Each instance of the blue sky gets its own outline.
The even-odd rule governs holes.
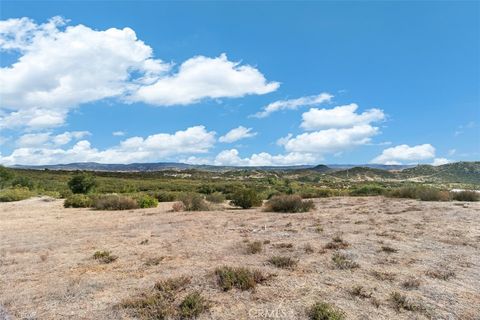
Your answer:
[[[2,1],[0,31],[0,164],[41,164],[92,161],[108,163],[175,161],[229,165],[274,165],[328,163],[436,163],[480,159],[480,5],[477,1],[433,2],[222,2],[88,1],[82,2]]]

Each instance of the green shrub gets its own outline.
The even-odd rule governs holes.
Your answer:
[[[252,189],[241,189],[234,193],[232,196],[231,204],[235,206],[242,207],[240,208],[247,209],[253,207],[257,207],[262,205],[262,199],[260,195],[258,194],[256,190]]]
[[[34,189],[34,185],[33,181],[29,178],[20,176],[21,177],[17,177],[12,180],[11,185],[14,187],[23,187],[32,190]]]
[[[201,194],[195,193],[181,193],[178,197],[178,198],[184,206],[183,210],[190,211],[205,211],[209,210],[209,206],[208,205]]]
[[[114,194],[104,195],[99,196],[94,199],[94,203],[93,205],[95,209],[102,210],[123,210],[134,209],[138,208],[138,204],[132,197],[122,196]]]
[[[256,270],[252,270],[245,268],[240,267],[236,268],[225,266],[215,270],[215,274],[217,277],[217,283],[224,291],[228,291],[234,287],[243,290],[253,289],[256,285],[256,284],[264,282],[266,278],[260,271]]]
[[[380,195],[384,194],[386,190],[382,187],[377,185],[363,185],[363,186],[353,189],[348,193],[352,196],[373,196]]]
[[[91,207],[93,206],[93,202],[92,198],[86,195],[82,194],[73,194],[64,200],[64,207],[67,208],[84,208]]]
[[[158,206],[158,200],[155,198],[149,195],[141,195],[136,198],[137,203],[140,208],[154,208]]]
[[[345,317],[344,312],[324,302],[316,302],[308,311],[308,315],[311,320],[341,320],[345,319]]]
[[[18,188],[12,188],[4,189],[0,191],[0,202],[8,202],[24,200],[29,198],[35,196],[35,193],[24,187]]]
[[[0,188],[6,186],[8,181],[14,178],[14,174],[12,170],[0,165]]]
[[[307,212],[315,208],[315,206],[312,200],[302,200],[302,197],[298,195],[279,195],[273,197],[267,201],[265,211],[277,212],[290,213]]]
[[[213,203],[223,203],[226,199],[225,195],[224,195],[220,192],[213,192],[215,193],[207,194],[206,196],[206,200]]]
[[[207,310],[209,306],[205,298],[203,298],[199,292],[195,291],[188,294],[179,305],[179,311],[181,319],[196,319],[199,315]]]
[[[88,173],[77,173],[72,176],[72,178],[68,181],[68,185],[70,189],[73,193],[81,193],[85,194],[88,193],[93,190],[96,185],[96,181],[94,176]]]
[[[424,186],[407,186],[409,187],[404,187],[392,190],[387,193],[388,196],[398,198],[403,198],[418,199],[424,201],[450,201],[450,195],[447,191],[443,191],[435,188]]]
[[[465,191],[451,192],[451,195],[453,200],[462,201],[472,201],[472,202],[476,201],[480,201],[480,192],[467,190]]]
[[[154,196],[158,201],[159,202],[172,202],[176,200],[176,195],[174,192],[164,191],[157,191],[159,192],[155,192],[151,195]]]

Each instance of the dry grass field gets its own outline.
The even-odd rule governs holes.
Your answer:
[[[98,211],[87,209],[63,209],[62,200],[35,198],[18,202],[0,203],[0,318],[15,319],[133,319],[132,310],[119,307],[122,301],[151,290],[157,281],[182,276],[190,278],[187,288],[179,293],[179,299],[193,290],[199,291],[208,301],[209,308],[198,319],[308,319],[307,309],[317,301],[326,302],[344,311],[346,319],[452,319],[467,320],[480,319],[480,203],[430,202],[379,197],[340,197],[315,200],[316,209],[312,212],[291,214],[263,212],[259,209],[240,210],[227,207],[223,210],[202,212],[171,212],[172,203],[161,203],[158,208],[121,211]],[[222,266],[245,267],[261,270],[268,278],[251,290],[234,289],[224,292],[216,282],[215,269]],[[288,268],[278,268],[267,261],[274,256],[291,257],[297,264]],[[102,263],[92,257],[97,250],[107,250],[118,258],[110,263]],[[260,241],[254,251],[249,244]]]

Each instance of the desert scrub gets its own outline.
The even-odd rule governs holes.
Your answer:
[[[262,197],[258,194],[256,190],[252,189],[243,189],[236,191],[231,197],[231,201],[230,203],[234,206],[240,207],[244,209],[247,209],[253,207],[258,207],[262,205]]]
[[[343,270],[347,269],[351,269],[358,268],[359,264],[355,262],[346,255],[346,254],[338,252],[335,252],[332,257],[332,261],[335,267],[335,268]]]
[[[82,194],[72,194],[64,200],[64,207],[67,208],[86,208],[91,207],[93,206],[93,202],[92,198],[86,195]]]
[[[342,249],[349,247],[349,243],[343,240],[344,239],[340,237],[342,236],[337,235],[332,238],[332,241],[331,241],[324,246],[325,249],[335,250]]]
[[[435,188],[424,186],[407,186],[400,188],[391,190],[387,194],[387,196],[397,198],[405,198],[416,199],[424,201],[450,201],[450,196],[449,192],[440,190]]]
[[[461,201],[465,201],[470,202],[480,201],[480,192],[467,190],[465,191],[451,192],[451,196],[453,200]]]
[[[179,201],[183,204],[183,210],[190,211],[205,211],[209,210],[209,206],[208,205],[201,194],[195,193],[183,193],[178,196]]]
[[[290,257],[282,256],[273,256],[267,261],[271,264],[278,268],[287,269],[294,269],[298,263],[299,262]]]
[[[101,263],[105,263],[106,264],[116,261],[118,258],[117,256],[113,255],[112,255],[110,251],[97,251],[93,254],[93,258]]]
[[[395,291],[390,294],[390,299],[389,299],[395,309],[398,311],[402,310],[402,309],[410,311],[420,311],[423,309],[421,305],[422,304],[417,303],[413,301],[405,295],[396,291]]]
[[[165,191],[157,191],[159,192],[154,192],[150,195],[156,198],[158,202],[172,202],[176,200],[177,198],[177,194],[173,192]]]
[[[358,286],[351,287],[353,288],[349,291],[352,296],[358,297],[362,299],[370,298],[372,295],[372,293],[370,292],[362,286],[360,285],[356,285]]]
[[[213,192],[215,193],[207,194],[206,196],[206,200],[212,203],[223,203],[226,199],[225,195],[220,192]]]
[[[108,195],[102,195],[95,197],[93,205],[95,209],[102,210],[122,210],[135,209],[139,207],[137,201],[131,197],[118,195],[114,194]]]
[[[268,200],[265,206],[265,211],[275,212],[290,213],[307,212],[314,209],[315,206],[312,200],[302,200],[302,197],[298,195],[277,195]]]
[[[137,203],[140,208],[154,208],[158,206],[158,200],[152,196],[143,194],[136,197],[136,199]]]
[[[0,191],[0,202],[8,202],[24,200],[34,196],[36,194],[35,193],[24,187],[20,187],[22,188],[12,188],[4,189]]]
[[[340,310],[327,303],[323,302],[318,302],[311,306],[307,312],[309,319],[314,320],[344,320],[345,318],[344,312]]]
[[[402,282],[402,287],[406,289],[416,289],[420,287],[421,282],[418,278],[412,277],[409,278]]]
[[[353,189],[348,193],[352,196],[375,196],[384,194],[387,191],[384,187],[376,185],[364,185]]]
[[[428,276],[435,279],[438,279],[446,281],[453,277],[455,277],[455,272],[450,270],[444,269],[433,269],[427,271],[426,274]]]
[[[179,315],[181,319],[194,319],[198,317],[202,313],[206,311],[209,307],[208,303],[204,297],[197,291],[188,294],[179,305]]]
[[[190,284],[191,280],[189,277],[183,276],[179,276],[181,277],[170,278],[156,282],[154,285],[154,289],[157,291],[167,294],[171,294],[175,292],[177,292],[184,289]]]
[[[251,242],[247,243],[246,248],[247,253],[250,254],[256,254],[262,252],[263,246],[262,242],[260,241],[253,241],[255,242]]]
[[[236,268],[225,266],[215,269],[215,274],[217,278],[217,284],[221,287],[223,291],[228,291],[235,287],[241,290],[247,290],[255,288],[256,284],[262,283],[268,279],[261,271],[257,270],[251,270],[247,268],[239,267]]]

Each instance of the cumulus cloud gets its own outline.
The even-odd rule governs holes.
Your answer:
[[[372,137],[378,134],[378,128],[367,125],[360,125],[350,128],[337,128],[322,130],[300,134],[292,138],[284,138],[281,142],[288,152],[308,153],[324,155],[330,153],[336,153],[347,150],[353,147],[366,144],[370,142]]]
[[[273,102],[264,107],[261,111],[251,116],[253,117],[260,118],[264,118],[275,112],[282,110],[295,110],[301,107],[306,106],[318,105],[327,102],[332,101],[333,95],[326,93],[321,93],[321,94],[303,97],[295,99],[285,100],[281,100]]]
[[[223,136],[222,135],[219,139],[220,142],[229,143],[235,142],[242,139],[253,137],[258,134],[256,132],[252,132],[252,128],[246,128],[242,126],[233,129]]]
[[[239,166],[267,166],[290,165],[299,165],[312,163],[319,160],[310,154],[290,153],[283,155],[274,155],[264,152],[253,154],[249,157],[241,158],[237,149],[231,149],[229,150],[224,150],[216,156],[213,162],[216,165]]]
[[[410,146],[405,144],[385,149],[382,153],[371,161],[372,163],[385,164],[417,163],[419,161],[435,158],[435,148],[430,144],[426,144],[418,145],[410,147]]]
[[[385,115],[381,109],[370,109],[360,114],[356,113],[358,105],[354,103],[351,104],[342,106],[338,106],[332,109],[324,109],[312,108],[307,112],[303,113],[302,118],[303,119],[301,127],[306,130],[315,130],[329,128],[344,128],[367,124],[385,119]]]
[[[215,132],[206,130],[204,126],[194,126],[182,131],[178,131],[173,134],[163,133],[151,135],[145,138],[141,137],[134,137],[121,141],[119,145],[103,150],[99,150],[92,147],[90,142],[86,140],[77,141],[71,148],[65,149],[54,146],[28,146],[17,148],[9,156],[0,156],[0,163],[8,165],[19,164],[50,164],[80,162],[121,163],[156,161],[178,155],[199,154],[208,152],[215,142]]]
[[[133,101],[140,101],[155,105],[183,105],[195,103],[206,98],[241,97],[246,95],[255,94],[260,95],[275,91],[279,86],[279,82],[268,82],[263,75],[256,69],[247,65],[242,65],[238,62],[229,61],[226,54],[222,54],[218,57],[212,58],[201,56],[194,57],[186,61],[180,65],[178,72],[161,78],[152,84],[140,87],[130,98]]]
[[[0,50],[19,53],[19,59],[9,66],[0,68],[0,97],[2,104],[0,111],[0,123],[3,128],[28,127],[34,129],[39,129],[57,126],[63,124],[69,111],[79,105],[108,98],[116,98],[120,101],[135,101],[158,105],[190,104],[208,98],[239,97],[250,94],[263,94],[276,90],[280,84],[276,82],[268,82],[260,71],[253,67],[228,60],[225,54],[215,58],[197,56],[187,60],[176,70],[171,63],[166,63],[159,59],[154,58],[152,48],[139,39],[131,28],[99,30],[95,30],[83,25],[67,26],[67,21],[59,17],[55,17],[40,25],[28,18],[12,19],[0,21]]]

